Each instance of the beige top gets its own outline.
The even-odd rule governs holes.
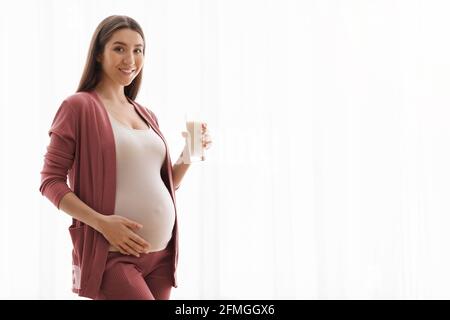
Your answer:
[[[162,179],[160,172],[165,158],[166,150],[164,142],[153,129],[135,129],[129,128],[117,120],[108,112],[114,135],[116,151],[117,178],[115,208],[115,214],[131,219],[143,225],[141,229],[135,232],[149,242],[151,247],[150,252],[164,250],[171,238],[175,219],[175,208],[169,192]],[[109,251],[118,251],[112,246]]]

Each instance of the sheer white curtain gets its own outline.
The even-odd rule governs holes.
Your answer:
[[[0,298],[72,299],[69,233],[70,217],[58,210],[38,191],[49,126],[61,101],[76,90],[92,33],[100,21],[110,14],[126,14],[136,19],[144,29],[148,46],[143,85],[137,101],[156,112],[174,160],[183,148],[183,112],[198,111],[207,121],[214,142],[204,163],[192,165],[177,192],[180,232],[179,288],[173,290],[172,299],[269,299],[391,299],[450,298],[449,210],[450,176],[449,123],[450,45],[447,39],[449,3],[445,1],[319,1],[244,0],[172,1],[82,1],[19,0],[0,3],[0,285]]]

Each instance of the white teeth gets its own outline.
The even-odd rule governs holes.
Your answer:
[[[135,71],[132,69],[127,70],[123,69],[118,69],[121,70],[123,72],[127,73],[131,73]]]

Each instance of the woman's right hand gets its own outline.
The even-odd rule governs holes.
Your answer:
[[[144,227],[140,224],[122,216],[114,215],[104,215],[99,226],[99,230],[110,244],[123,254],[127,255],[132,254],[138,257],[140,253],[149,252],[150,248],[150,244],[134,232],[134,230],[138,230]]]

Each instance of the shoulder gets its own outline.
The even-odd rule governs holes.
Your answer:
[[[92,95],[91,93],[87,92],[77,92],[68,96],[63,100],[61,104],[60,109],[64,109],[68,112],[73,114],[77,114],[77,115],[88,112],[93,110],[92,106],[98,104],[98,103]]]
[[[95,102],[95,100],[92,96],[92,94],[87,92],[78,92],[73,94],[66,97],[63,102],[69,105],[73,108],[79,108],[85,105],[93,104],[91,103]]]
[[[148,108],[143,106],[135,101],[133,101],[140,109],[141,111],[145,112],[155,121],[158,126],[158,119],[153,111]]]
[[[74,133],[76,129],[80,124],[80,119],[89,118],[89,117],[80,116],[86,112],[82,111],[90,108],[84,107],[92,104],[90,94],[86,92],[80,92],[68,96],[62,101],[54,117],[51,129],[50,128],[49,135],[52,132],[58,132],[63,135],[69,132]]]

